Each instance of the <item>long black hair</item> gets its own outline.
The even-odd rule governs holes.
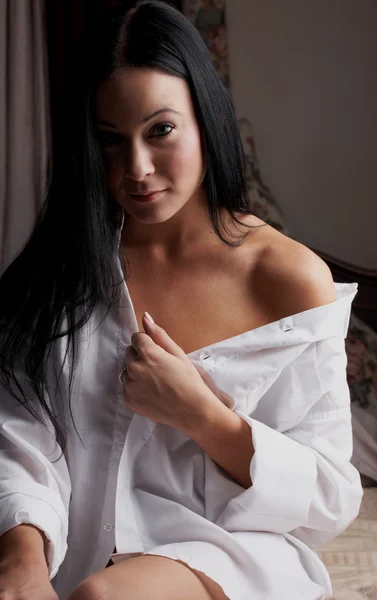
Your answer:
[[[75,333],[88,322],[98,302],[106,302],[110,308],[119,284],[111,268],[117,253],[117,228],[119,224],[119,208],[107,191],[101,151],[93,125],[94,97],[99,84],[126,66],[153,68],[187,80],[206,149],[207,169],[204,183],[207,193],[210,222],[220,239],[229,246],[240,245],[240,241],[231,241],[222,235],[220,209],[227,209],[233,220],[239,222],[235,213],[250,213],[244,176],[245,162],[233,104],[213,65],[208,51],[199,33],[184,15],[168,4],[159,0],[133,0],[120,3],[106,13],[86,34],[70,66],[71,78],[66,90],[65,110],[59,135],[55,138],[51,181],[44,204],[28,242],[0,279],[0,382],[39,421],[53,424],[58,444],[65,448],[65,424],[59,419],[47,388],[47,368],[54,342],[66,335],[66,359],[70,361],[71,387],[75,360]],[[32,399],[26,391],[31,385]],[[28,388],[23,385],[23,380],[28,382]]]

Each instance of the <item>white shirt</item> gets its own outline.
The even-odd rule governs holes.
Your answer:
[[[352,444],[349,392],[346,381],[346,357],[344,345],[352,301],[357,291],[357,284],[336,284],[336,302],[282,319],[187,354],[192,362],[206,371],[216,386],[234,400],[233,410],[250,424],[255,452],[249,468],[253,485],[245,490],[220,469],[198,445],[180,431],[132,413],[124,404],[122,386],[118,379],[132,334],[137,331],[137,321],[126,284],[120,286],[119,303],[106,315],[99,307],[88,324],[80,331],[72,393],[72,415],[83,444],[71,424],[66,451],[62,457],[49,432],[3,391],[0,395],[0,536],[19,523],[31,523],[43,530],[49,541],[47,551],[50,574],[60,599],[65,600],[74,587],[87,576],[105,567],[116,544],[118,554],[114,561],[146,553],[178,558],[217,581],[231,600],[282,600],[309,600],[331,595],[330,576],[313,548],[323,545],[343,531],[358,514],[362,493],[359,474],[350,463]],[[63,338],[56,346],[48,375],[52,387],[57,373],[63,364],[60,392],[52,396],[53,405],[68,418],[67,398],[68,364],[63,365],[65,342]]]

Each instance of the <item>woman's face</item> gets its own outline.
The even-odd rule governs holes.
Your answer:
[[[172,217],[190,200],[203,194],[202,185],[205,173],[200,132],[196,118],[189,88],[185,80],[153,69],[141,68],[125,68],[121,73],[105,81],[98,90],[96,100],[96,127],[103,154],[107,185],[112,196],[127,213],[142,223],[161,223]],[[147,195],[152,192],[159,192],[146,201]]]

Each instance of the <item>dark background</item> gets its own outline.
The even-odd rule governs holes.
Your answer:
[[[52,137],[59,124],[59,117],[62,113],[63,92],[66,69],[66,60],[79,36],[88,24],[107,8],[117,3],[117,0],[45,0],[47,27],[47,37],[49,70],[52,128]],[[182,0],[167,0],[181,11]]]

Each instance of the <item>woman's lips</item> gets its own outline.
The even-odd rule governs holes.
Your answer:
[[[146,203],[154,201],[158,199],[166,190],[158,190],[150,193],[141,195],[133,194],[128,194],[132,199],[139,203]]]

